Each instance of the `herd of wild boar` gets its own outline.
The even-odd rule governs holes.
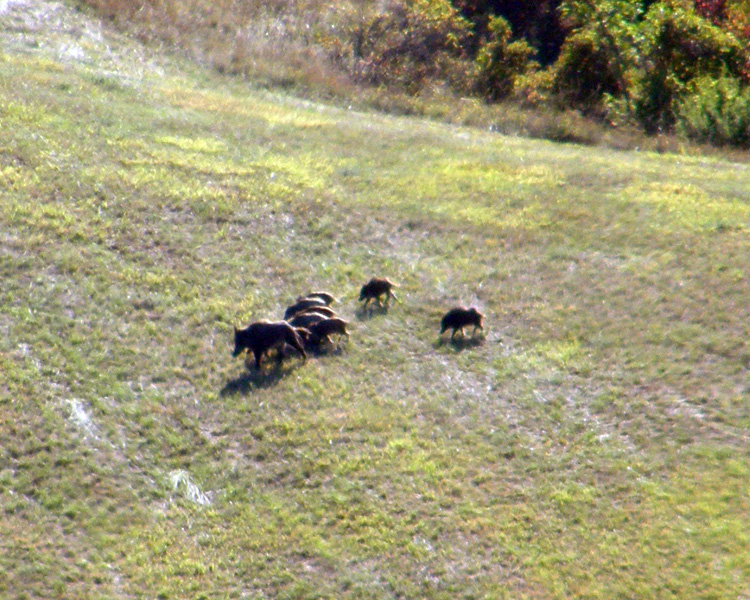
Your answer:
[[[278,321],[264,320],[255,321],[243,329],[234,329],[234,357],[246,352],[248,362],[252,353],[257,370],[261,370],[263,358],[275,350],[277,364],[281,363],[287,351],[294,351],[305,361],[308,351],[316,351],[333,345],[332,336],[350,336],[346,328],[348,322],[337,316],[335,310],[331,308],[334,298],[330,293],[317,291],[300,297],[286,309],[283,319]],[[454,307],[443,316],[440,326],[440,335],[452,328],[451,341],[459,331],[464,336],[464,327],[473,326],[472,338],[478,329],[483,330],[483,315],[475,308]],[[393,291],[395,284],[384,278],[373,278],[362,286],[359,297],[365,311],[372,301],[380,308],[388,308],[391,299],[396,297]]]

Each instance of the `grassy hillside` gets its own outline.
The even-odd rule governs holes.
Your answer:
[[[0,8],[0,333],[0,596],[11,598],[741,598],[750,595],[750,382],[748,375],[750,169],[720,160],[554,145],[421,121],[345,111],[260,92],[143,50],[56,3],[31,2]],[[232,327],[259,318],[279,318],[293,298],[313,288],[334,292],[339,312],[351,322],[351,340],[333,352],[258,373],[232,357]],[[487,335],[481,344],[439,343],[438,324],[443,311],[457,303],[477,305],[486,315]],[[399,299],[387,313],[361,314],[356,301],[359,286],[374,274],[397,281]]]

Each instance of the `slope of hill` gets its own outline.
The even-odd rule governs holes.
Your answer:
[[[157,56],[61,3],[22,0],[0,2],[0,332],[0,596],[16,598],[740,598],[750,596],[749,297],[750,174],[747,166],[719,160],[611,151],[525,140],[416,120],[345,111],[246,88],[168,56]],[[337,310],[351,322],[351,339],[335,350],[258,373],[231,357],[233,326],[261,318],[280,318],[287,303],[314,287],[334,292]],[[484,311],[488,330],[483,342],[454,344],[437,339],[440,315],[459,302]],[[398,282],[398,299],[387,312],[362,313],[356,300],[359,286],[375,274]]]

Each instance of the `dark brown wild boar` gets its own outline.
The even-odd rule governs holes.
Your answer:
[[[453,329],[451,340],[454,340],[456,334],[459,330],[463,337],[464,333],[463,328],[470,325],[474,327],[472,334],[472,338],[478,329],[483,330],[483,315],[474,308],[456,307],[448,311],[441,320],[441,327],[440,336],[448,329]]]
[[[317,345],[324,341],[331,344],[330,335],[337,334],[349,337],[349,333],[346,329],[348,322],[340,318],[329,318],[318,322],[310,326],[310,340]]]
[[[359,297],[359,301],[365,301],[362,309],[366,309],[371,300],[375,300],[380,307],[384,306],[381,302],[381,296],[386,295],[385,306],[387,307],[391,298],[397,299],[391,288],[398,287],[386,278],[374,278],[362,286]]]
[[[298,298],[297,297],[297,301],[308,299],[319,299],[323,301],[327,305],[331,305],[335,300],[334,296],[327,292],[323,291],[315,291],[307,294]]]
[[[247,327],[243,329],[234,328],[234,340],[235,346],[232,355],[236,357],[247,349],[254,354],[256,368],[260,370],[263,356],[270,350],[275,348],[278,350],[277,363],[281,363],[284,355],[283,350],[285,345],[291,346],[299,353],[303,360],[307,359],[302,338],[296,329],[285,321],[274,322],[263,320],[252,323]]]
[[[284,314],[284,320],[288,320],[294,317],[296,314],[308,309],[316,307],[327,307],[326,303],[321,298],[303,298],[305,299],[299,300],[287,308]]]
[[[330,316],[316,311],[311,310],[296,315],[288,322],[294,327],[300,327],[307,328],[320,321],[330,318]]]

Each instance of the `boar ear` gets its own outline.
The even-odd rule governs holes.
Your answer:
[[[235,324],[234,327],[234,331],[235,333],[239,331],[239,330],[236,326]]]

